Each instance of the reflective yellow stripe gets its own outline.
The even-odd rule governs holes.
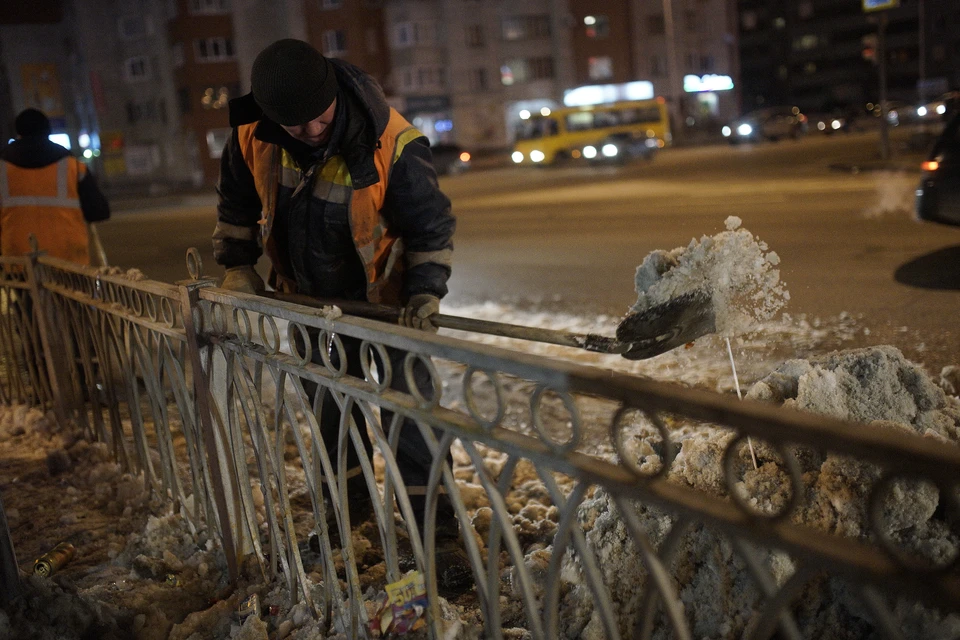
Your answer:
[[[325,164],[321,170],[319,175],[319,179],[327,182],[352,188],[352,179],[346,164],[342,156],[338,155],[330,158]]]
[[[424,135],[413,126],[405,129],[397,136],[395,149],[393,156],[392,164],[396,162],[399,158],[405,146],[411,141]]]

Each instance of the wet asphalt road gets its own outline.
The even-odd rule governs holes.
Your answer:
[[[893,162],[902,169],[896,172],[842,171],[830,166],[856,164],[868,169],[877,163],[876,135],[808,136],[805,140],[737,147],[724,145],[665,150],[652,162],[621,167],[485,168],[441,180],[458,216],[454,269],[448,300],[452,305],[489,300],[532,309],[621,315],[635,299],[633,272],[649,251],[686,245],[693,238],[722,232],[726,217],[733,215],[781,256],[781,275],[792,296],[788,312],[827,319],[843,312],[852,313],[869,332],[865,342],[893,344],[934,372],[949,364],[960,364],[960,229],[915,222],[911,210],[921,154],[906,150],[904,136],[895,132]],[[210,234],[215,223],[215,197],[211,195],[116,204],[117,215],[99,230],[112,264],[139,268],[152,278],[170,282],[186,277],[184,253],[191,245],[201,250],[207,274],[223,273],[212,261]]]

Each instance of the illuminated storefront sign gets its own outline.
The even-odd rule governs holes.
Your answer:
[[[692,75],[684,76],[683,83],[685,92],[692,93],[716,91],[724,91],[733,89],[734,85],[732,80],[729,76],[712,74],[702,76]]]
[[[652,82],[646,81],[635,81],[630,83],[582,86],[565,91],[563,101],[565,106],[571,107],[610,103],[625,100],[645,100],[654,98],[654,91]]]

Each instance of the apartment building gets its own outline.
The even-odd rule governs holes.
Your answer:
[[[434,142],[454,140],[471,148],[499,148],[509,144],[521,110],[562,105],[562,91],[573,83],[572,55],[570,49],[569,15],[566,0],[520,0],[511,3],[487,2],[480,0],[397,0],[385,3],[384,14],[392,70],[390,87],[395,91],[397,108]]]
[[[929,97],[960,87],[960,7],[956,0],[903,0],[896,8],[865,13],[861,3],[844,0],[801,0],[797,2],[783,2],[779,0],[740,0],[738,7],[744,102],[746,108],[767,104],[796,104],[806,110],[826,111],[878,101],[879,97],[879,55],[885,55],[888,99],[913,104],[924,94]],[[885,52],[879,50],[878,32],[881,27],[881,14],[885,22]]]
[[[163,190],[189,183],[196,178],[190,165],[183,161],[189,140],[182,135],[182,126],[177,107],[166,28],[172,4],[139,0],[74,0],[76,19],[73,25],[90,69],[91,93],[96,108],[100,151],[100,174],[105,185],[115,192],[125,189],[144,189]]]

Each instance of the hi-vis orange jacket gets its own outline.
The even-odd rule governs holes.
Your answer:
[[[0,253],[5,256],[19,256],[30,252],[29,235],[35,234],[40,249],[52,256],[86,265],[90,264],[87,226],[81,206],[78,185],[86,173],[86,167],[70,155],[48,165],[36,168],[27,168],[5,161],[0,161]]]
[[[395,305],[420,292],[443,297],[447,291],[455,223],[448,198],[440,191],[432,164],[428,139],[388,105],[379,86],[369,75],[341,60],[333,60],[341,90],[332,136],[325,151],[305,158],[282,128],[264,117],[251,94],[230,101],[230,124],[235,128],[222,153],[217,226],[213,234],[214,258],[226,268],[255,264],[263,252],[272,260],[271,284],[278,289],[322,297],[341,297]]]

